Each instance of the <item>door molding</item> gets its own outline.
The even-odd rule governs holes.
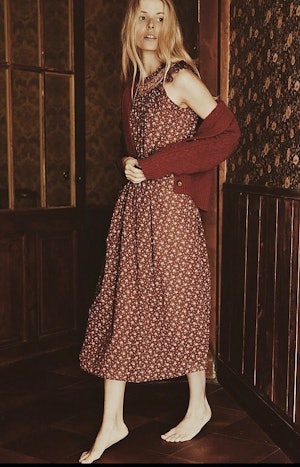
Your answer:
[[[199,69],[203,81],[214,97],[219,96],[220,90],[220,0],[198,0],[199,53]],[[215,367],[217,332],[217,318],[219,303],[219,260],[220,256],[219,251],[220,212],[219,207],[221,192],[219,188],[220,183],[219,178],[220,169],[216,167],[214,176],[213,193],[210,211],[201,213],[204,228],[206,235],[206,239],[210,263],[212,283],[212,304],[211,315],[210,338],[210,349],[208,358],[207,379],[216,379]]]

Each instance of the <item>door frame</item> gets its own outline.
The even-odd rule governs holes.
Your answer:
[[[221,186],[223,179],[223,170],[222,166],[215,168],[213,190],[210,211],[201,213],[204,228],[206,235],[206,239],[210,263],[212,287],[212,300],[210,334],[210,348],[208,358],[208,365],[206,373],[208,379],[215,379],[216,375],[215,364],[217,352],[217,319],[219,307],[220,271],[220,263],[221,253],[220,249],[221,215]],[[221,47],[221,9],[222,1],[218,0],[198,0],[199,67],[201,78],[214,97],[219,97],[221,84],[220,79]]]

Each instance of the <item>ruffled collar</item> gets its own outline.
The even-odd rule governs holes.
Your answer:
[[[134,94],[142,95],[148,92],[153,89],[157,86],[163,81],[165,72],[165,65],[161,64],[157,69],[145,78],[143,83],[138,83],[136,89],[136,93]]]

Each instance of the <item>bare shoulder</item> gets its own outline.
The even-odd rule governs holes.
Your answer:
[[[189,107],[198,114],[201,118],[205,118],[213,109],[217,104],[207,87],[198,75],[189,67],[181,67],[172,73],[172,80],[166,83],[166,90],[181,107]]]
[[[189,86],[195,87],[199,90],[200,89],[205,88],[205,86],[200,77],[200,76],[196,75],[191,69],[187,68],[182,68],[177,72],[172,75],[173,79],[171,83],[172,83],[174,87],[177,87],[183,89],[191,87]]]

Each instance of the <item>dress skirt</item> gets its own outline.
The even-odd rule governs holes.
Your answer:
[[[80,355],[80,365],[83,370],[103,378],[131,382],[144,382],[173,378],[206,368],[209,343],[209,331],[211,303],[211,286],[209,262],[200,211],[188,195],[173,193],[173,175],[156,180],[148,180],[138,184],[127,183],[121,191],[115,206],[107,239],[105,268],[98,287],[96,296],[90,308],[85,336]]]

